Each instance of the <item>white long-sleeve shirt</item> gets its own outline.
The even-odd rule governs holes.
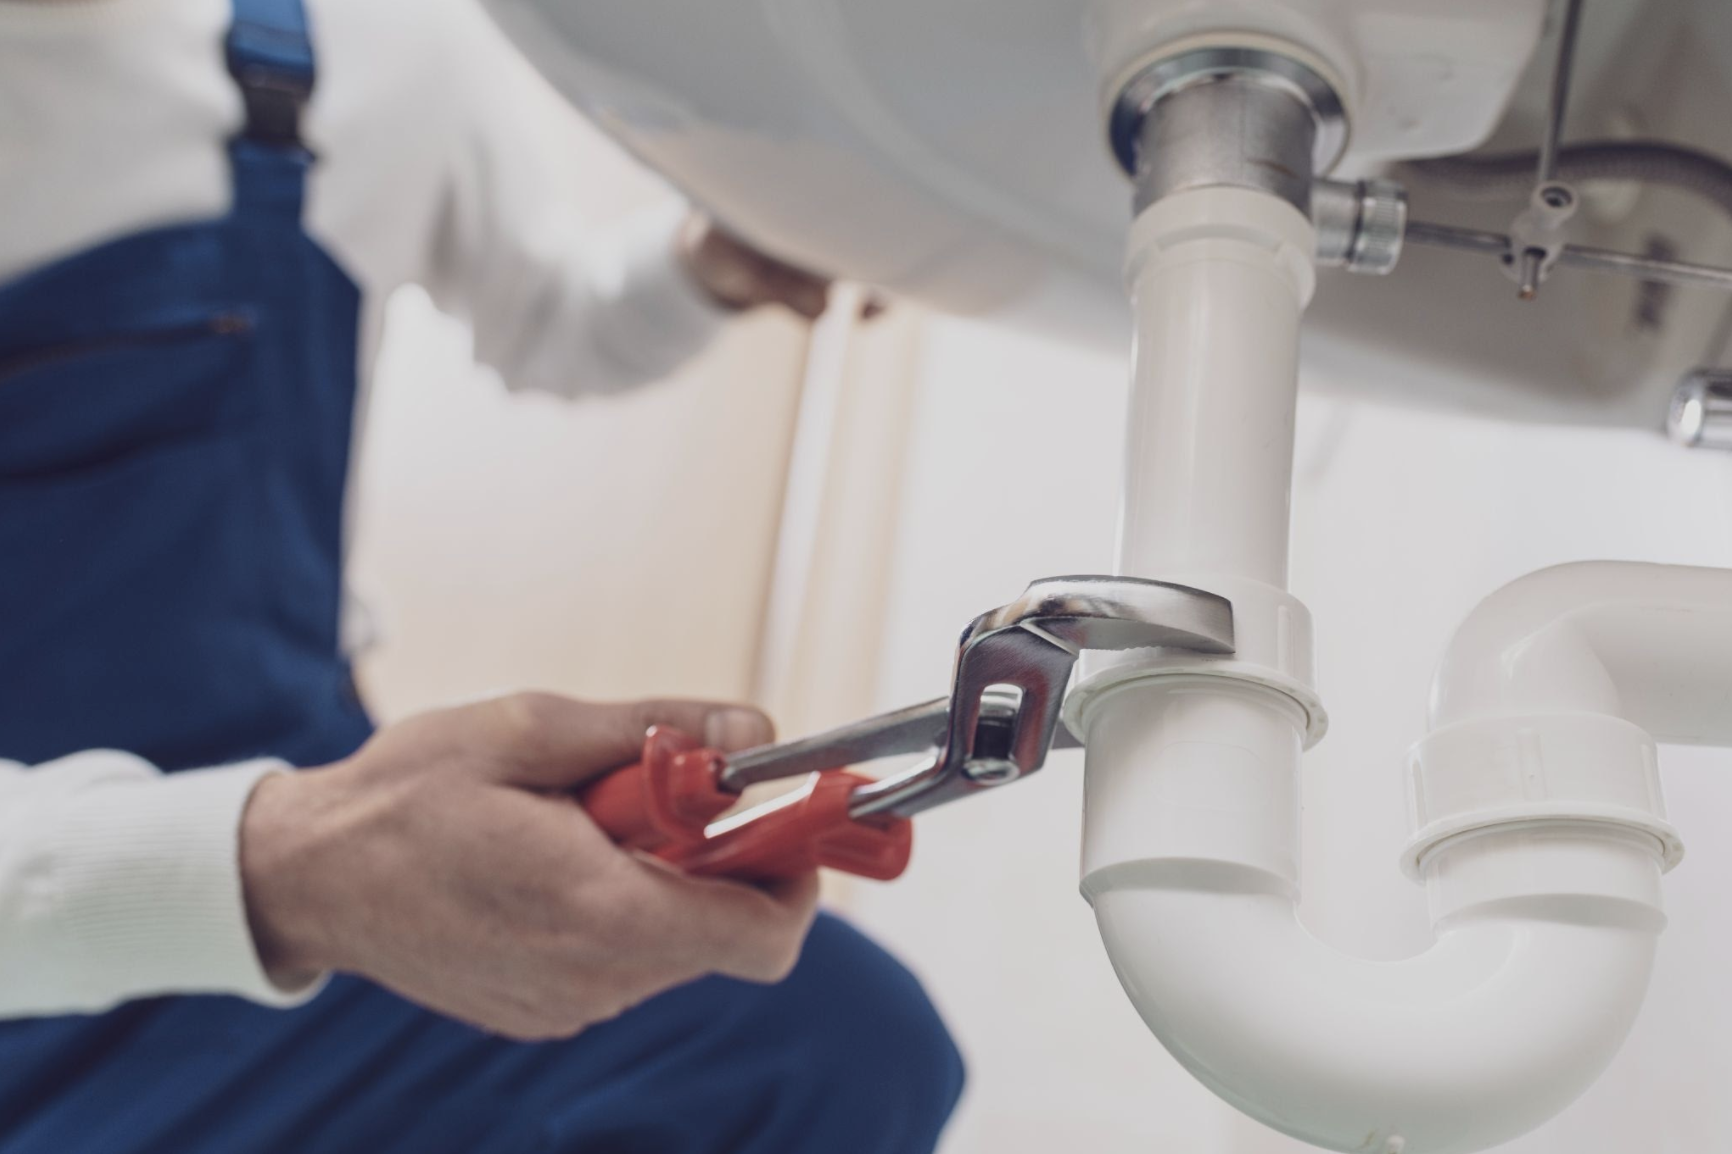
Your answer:
[[[673,257],[672,212],[598,238],[550,190],[546,153],[561,143],[532,128],[546,118],[524,114],[547,95],[471,0],[308,0],[319,77],[303,130],[319,159],[310,179],[305,227],[362,287],[362,401],[391,290],[408,282],[423,285],[442,308],[472,321],[477,358],[495,367],[509,386],[570,395],[612,392],[664,375],[706,344],[723,317]],[[96,750],[32,768],[0,760],[0,1017],[97,1010],[134,997],[177,992],[226,992],[280,1005],[311,993],[277,989],[261,970],[247,928],[236,854],[241,814],[254,784],[282,766],[266,761],[165,776],[134,756]],[[0,282],[105,240],[160,224],[222,215],[231,199],[225,143],[242,122],[241,99],[222,61],[229,0],[0,0]]]

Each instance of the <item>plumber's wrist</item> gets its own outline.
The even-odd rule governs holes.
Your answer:
[[[313,770],[267,776],[256,785],[242,818],[239,855],[241,880],[250,931],[262,967],[274,983],[286,989],[307,984],[321,972],[342,968],[336,935],[342,921],[342,895],[328,892],[318,860],[339,825],[340,798],[330,770]]]

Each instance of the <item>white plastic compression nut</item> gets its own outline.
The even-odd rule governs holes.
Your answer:
[[[1493,597],[1464,625],[1438,678],[1433,732],[1413,754],[1418,836],[1408,860],[1428,888],[1438,940],[1424,955],[1390,964],[1349,957],[1314,939],[1297,919],[1300,750],[1322,733],[1322,709],[1312,688],[1309,616],[1285,590],[1298,320],[1310,291],[1309,224],[1287,204],[1251,191],[1206,187],[1159,200],[1136,222],[1128,270],[1138,323],[1119,571],[1187,582],[1233,599],[1240,652],[1227,659],[1145,652],[1089,661],[1068,709],[1088,743],[1082,883],[1118,976],[1150,1028],[1182,1063],[1225,1100],[1275,1128],[1324,1147],[1381,1154],[1457,1154],[1504,1142],[1547,1120],[1593,1082],[1622,1043],[1645,995],[1662,915],[1659,876],[1681,849],[1662,812],[1650,736],[1732,740],[1732,575],[1643,565],[1550,570]],[[1721,696],[1683,685],[1705,675]],[[1695,615],[1659,620],[1682,600]],[[1713,642],[1682,636],[1712,627]]]
[[[1415,746],[1409,761],[1415,835],[1403,864],[1417,876],[1427,856],[1456,837],[1497,826],[1563,820],[1613,824],[1645,833],[1657,842],[1668,868],[1682,859],[1683,843],[1663,815],[1654,742],[1732,745],[1732,574],[1724,570],[1624,562],[1584,562],[1543,569],[1508,585],[1483,601],[1458,630],[1434,689],[1431,733]]]

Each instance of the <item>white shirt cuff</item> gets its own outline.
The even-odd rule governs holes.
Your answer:
[[[46,840],[53,857],[45,878],[50,920],[60,931],[63,960],[75,980],[67,984],[101,998],[104,990],[123,990],[125,998],[196,992],[233,994],[280,1008],[309,1000],[323,987],[323,975],[291,990],[276,986],[261,966],[250,932],[240,876],[239,839],[242,817],[253,788],[264,777],[287,769],[280,761],[262,760],[216,769],[192,771],[82,790],[56,808],[58,827]]]

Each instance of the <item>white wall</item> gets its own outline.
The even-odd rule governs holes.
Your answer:
[[[1372,957],[1395,958],[1422,948],[1429,938],[1423,897],[1394,866],[1406,834],[1401,753],[1422,731],[1430,672],[1454,626],[1478,598],[1517,574],[1554,562],[1597,556],[1732,566],[1732,460],[1677,450],[1652,434],[1514,427],[1332,400],[1310,390],[1302,404],[1292,586],[1317,617],[1321,684],[1334,729],[1305,765],[1305,918],[1325,940]],[[1186,1154],[1285,1154],[1305,1148],[1241,1118],[1198,1087],[1147,1034],[1115,983],[1075,885],[1080,817],[1080,758],[1060,754],[1040,778],[921,819],[914,867],[899,884],[852,890],[851,911],[923,973],[971,1058],[972,1085],[945,1154],[1043,1154],[1054,1149],[1182,1151]],[[935,322],[927,334],[889,608],[880,704],[901,704],[942,690],[957,628],[1039,575],[1109,570],[1116,512],[1124,365],[1029,338],[956,322]],[[1732,1118],[1732,998],[1732,926],[1722,894],[1732,851],[1717,834],[1732,826],[1732,758],[1722,752],[1668,749],[1662,761],[1673,815],[1689,843],[1689,858],[1667,881],[1671,917],[1651,998],[1629,1047],[1591,1095],[1543,1131],[1506,1149],[1523,1154],[1679,1154],[1725,1148]]]

